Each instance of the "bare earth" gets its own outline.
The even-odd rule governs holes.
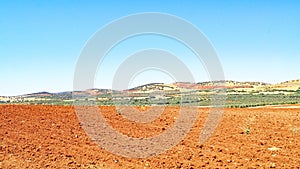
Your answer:
[[[267,107],[252,109],[225,109],[222,120],[214,134],[202,145],[198,143],[199,135],[209,112],[209,108],[199,108],[199,113],[193,128],[184,140],[179,144],[166,152],[155,157],[144,159],[125,158],[112,154],[96,145],[85,133],[81,127],[74,110],[73,106],[32,106],[10,105],[0,105],[0,168],[118,168],[230,168],[299,168],[300,160],[300,107],[287,108]],[[104,111],[103,115],[110,124],[118,131],[126,135],[139,138],[154,136],[166,130],[173,124],[175,119],[178,114],[178,107],[168,107],[160,117],[151,123],[145,124],[135,123],[125,119],[117,113],[114,107],[99,107]],[[245,134],[248,129],[249,133]]]

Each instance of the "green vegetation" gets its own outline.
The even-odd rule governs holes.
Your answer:
[[[300,94],[285,95],[281,94],[266,94],[268,95],[260,94],[256,95],[250,94],[247,94],[243,95],[227,95],[226,107],[235,108],[255,107],[260,106],[270,105],[289,104],[295,104],[300,103]]]
[[[255,122],[256,117],[254,115],[253,117],[249,117],[248,120],[247,118],[243,125],[240,126],[240,127],[243,132],[243,134],[249,135],[251,132],[251,127]]]
[[[117,91],[105,89],[92,89],[84,91],[64,92],[54,94],[45,92],[35,93],[23,96],[9,97],[0,97],[0,104],[16,104],[39,105],[102,105],[106,106],[115,105],[141,106],[156,105],[158,106],[163,105],[176,106],[180,105],[187,106],[211,106],[212,102],[212,94],[217,95],[221,95],[223,89],[217,89],[209,88],[210,82],[204,82],[202,87],[195,89],[186,87],[180,88],[173,85],[153,84],[144,85],[127,91]],[[227,88],[226,95],[225,107],[232,108],[243,108],[271,105],[288,104],[296,104],[300,103],[300,88],[279,88],[267,86],[267,84],[256,83],[252,83],[248,83],[238,84],[246,87]],[[265,87],[255,87],[248,85],[265,85]],[[193,85],[191,84],[182,84],[185,85]]]
[[[152,96],[143,95],[142,97],[119,96],[114,96],[106,94],[95,97],[79,97],[75,99],[65,98],[63,99],[55,96],[49,97],[42,97],[38,100],[32,101],[4,102],[0,102],[0,104],[17,104],[40,105],[74,105],[72,104],[81,105],[123,105],[136,106],[159,105],[167,105],[174,106],[178,105],[189,106],[211,106],[211,95],[207,94],[200,94],[196,92],[194,93],[183,93],[182,96],[171,94],[165,96],[160,98],[156,98]],[[233,94],[227,94],[226,98],[225,107],[232,108],[242,108],[262,106],[270,105],[289,104],[296,104],[300,103],[300,94],[299,89],[292,94]]]
[[[243,131],[244,134],[249,135],[251,130],[251,127],[250,126],[246,126]]]

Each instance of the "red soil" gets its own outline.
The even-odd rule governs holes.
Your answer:
[[[85,133],[81,127],[73,107],[69,106],[32,106],[10,105],[0,105],[0,168],[6,169],[7,168],[271,168],[295,168],[299,167],[300,161],[300,109],[296,108],[290,109],[265,108],[249,109],[225,109],[221,122],[212,136],[203,144],[199,144],[199,135],[209,111],[209,108],[199,108],[199,113],[196,121],[192,129],[185,139],[176,146],[164,153],[154,157],[142,159],[128,158],[122,157],[112,154],[96,145]],[[174,123],[174,119],[178,114],[178,107],[169,107],[165,111],[158,119],[148,124],[138,124],[125,119],[117,113],[114,107],[100,107],[105,111],[104,116],[110,125],[123,134],[134,137],[147,137],[159,134],[165,130]],[[249,134],[244,133],[249,126]]]

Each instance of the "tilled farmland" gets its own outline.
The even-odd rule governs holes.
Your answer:
[[[148,158],[128,158],[113,154],[91,140],[83,129],[73,106],[7,105],[0,105],[0,168],[6,169],[15,168],[185,168],[277,168],[298,168],[300,163],[300,108],[296,106],[290,107],[231,108],[225,108],[220,124],[214,132],[204,144],[199,144],[199,137],[210,109],[206,108],[197,108],[198,114],[191,130],[180,143],[161,154]],[[125,118],[112,106],[102,106],[98,108],[109,125],[119,132],[130,137],[139,138],[152,137],[168,130],[174,123],[178,115],[179,107],[167,107],[159,117],[150,123],[136,123]],[[141,113],[145,113],[143,109],[137,108]]]

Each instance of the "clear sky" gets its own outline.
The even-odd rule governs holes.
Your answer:
[[[126,15],[143,12],[162,12],[178,16],[190,22],[199,28],[208,38],[215,48],[222,63],[226,79],[242,81],[260,81],[273,83],[300,78],[300,0],[288,0],[284,1],[268,0],[263,1],[257,0],[245,1],[247,0],[193,1],[170,0],[160,1],[156,0],[150,1],[100,1],[70,0],[53,0],[49,1],[33,0],[13,0],[3,0],[0,5],[0,95],[15,95],[43,91],[55,92],[73,90],[73,76],[76,63],[82,49],[89,38],[98,30],[110,22]],[[169,48],[173,50],[178,44],[174,42],[163,43],[165,39],[160,39],[158,43],[150,43],[158,41],[156,36],[132,39],[118,47],[119,51],[112,52],[103,63],[96,78],[95,88],[111,88],[110,80],[113,75],[113,71],[108,71],[120,64],[123,60],[113,54],[121,56],[127,42],[131,48],[127,52],[135,48],[152,47]],[[152,81],[163,82],[171,82],[171,78],[161,72],[149,71],[137,75],[133,82],[132,86]],[[180,57],[192,70],[197,72],[198,63],[194,62],[186,50],[182,48]],[[208,77],[203,73],[203,68],[199,68],[199,75],[195,75],[196,81],[205,81]]]

